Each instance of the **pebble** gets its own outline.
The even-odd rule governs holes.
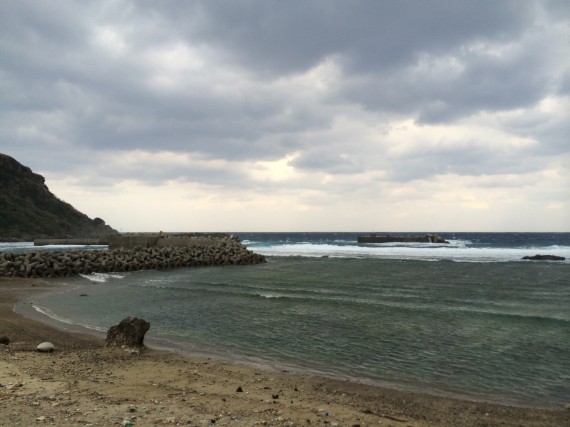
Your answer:
[[[41,352],[53,352],[55,348],[55,346],[50,342],[43,342],[37,346],[37,350]]]

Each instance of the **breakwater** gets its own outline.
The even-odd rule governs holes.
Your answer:
[[[107,245],[108,243],[107,241],[97,238],[80,238],[76,239],[71,238],[67,239],[34,239],[34,246],[60,245]]]
[[[357,236],[357,243],[435,243],[448,244],[449,242],[439,235],[431,234],[411,236],[385,235],[377,235],[374,233],[368,236]]]
[[[136,247],[128,248],[123,247],[107,250],[78,250],[53,252],[49,251],[34,251],[17,253],[11,252],[0,252],[0,276],[11,277],[40,277],[45,278],[62,277],[99,272],[116,272],[146,270],[153,269],[157,270],[184,267],[197,267],[221,265],[237,265],[256,264],[266,262],[264,257],[249,250],[237,240],[230,237],[212,238],[200,245]]]

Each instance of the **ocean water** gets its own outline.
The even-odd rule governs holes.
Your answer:
[[[466,233],[442,234],[451,244],[356,244],[356,233],[237,233],[247,247],[267,256],[267,264],[89,275],[66,279],[66,291],[38,297],[33,301],[35,309],[57,320],[104,331],[128,315],[142,317],[152,324],[147,336],[167,347],[249,363],[431,393],[542,407],[559,406],[570,402],[570,233]],[[536,253],[566,256],[564,262],[532,262],[519,259]]]

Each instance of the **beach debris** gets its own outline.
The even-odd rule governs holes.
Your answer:
[[[380,417],[389,419],[394,421],[403,422],[408,422],[409,420],[397,417],[384,413],[376,413],[370,410],[370,409],[366,409],[361,411],[365,414],[367,414],[376,415]],[[405,399],[404,402],[405,404]]]
[[[106,347],[120,347],[130,351],[137,352],[144,348],[144,337],[146,333],[150,328],[150,323],[144,320],[132,316],[128,316],[121,321],[118,325],[113,326],[108,330],[106,340]]]
[[[237,390],[236,388],[236,392],[243,392],[243,390],[241,386],[238,386]]]
[[[123,426],[128,427],[129,427],[133,426],[133,422],[129,419],[123,419],[122,424]]]
[[[54,344],[53,344],[50,342],[42,342],[44,343],[40,343],[37,347],[37,351],[42,352],[53,352],[55,348]]]
[[[10,339],[9,337],[4,335],[5,336],[0,336],[0,344],[9,345],[10,341]]]

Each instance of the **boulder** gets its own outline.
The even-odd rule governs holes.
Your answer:
[[[53,352],[55,348],[55,346],[50,342],[43,342],[37,346],[37,350],[40,352]]]
[[[129,316],[124,319],[117,325],[113,326],[108,330],[106,340],[106,347],[118,346],[130,350],[137,351],[144,348],[144,337],[146,333],[150,328],[150,323],[135,317]]]
[[[5,336],[0,336],[0,344],[9,345],[10,341],[9,337],[4,335]]]
[[[564,261],[565,257],[558,256],[552,255],[544,255],[536,254],[538,255],[530,256],[526,256],[521,259],[525,260],[529,260],[548,261]]]

